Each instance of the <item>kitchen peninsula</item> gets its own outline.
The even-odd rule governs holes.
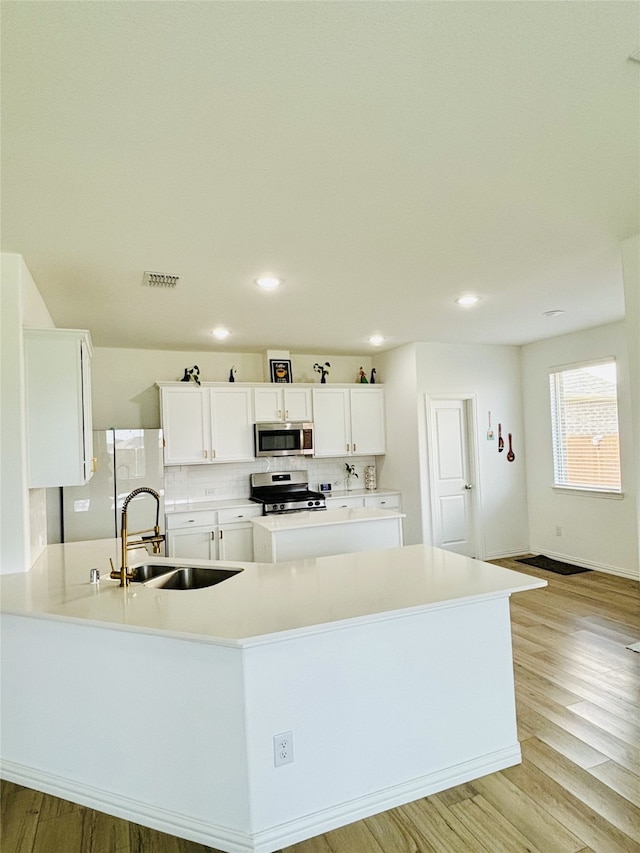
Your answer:
[[[2,576],[2,776],[21,784],[232,853],[267,853],[338,826],[520,762],[516,730],[508,599],[510,594],[546,585],[539,579],[422,545],[286,562],[234,564],[243,570],[219,585],[197,590],[164,590],[136,583],[125,589],[108,579],[89,584],[90,569],[97,566],[106,577],[108,558],[117,559],[118,541],[100,540],[48,547],[29,573]],[[293,743],[293,762],[275,767],[274,745],[283,734]]]

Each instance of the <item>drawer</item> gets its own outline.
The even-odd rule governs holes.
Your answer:
[[[367,507],[373,507],[383,509],[400,509],[400,495],[371,495],[364,498],[364,505]]]
[[[218,516],[218,512],[214,510],[194,510],[189,512],[183,512],[168,514],[166,516],[166,526],[167,530],[174,530],[201,527],[212,527],[217,524]]]
[[[218,510],[217,515],[219,524],[224,524],[244,521],[253,517],[257,517],[262,515],[262,505],[253,503],[247,506],[240,506]]]
[[[326,502],[327,504],[327,509],[351,508],[356,507],[364,507],[364,501],[363,497],[340,497],[338,498],[327,498]]]

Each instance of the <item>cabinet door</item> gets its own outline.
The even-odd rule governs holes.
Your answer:
[[[285,387],[281,389],[283,396],[283,408],[284,420],[289,421],[312,421],[311,389],[298,388],[292,387]]]
[[[203,529],[197,530],[180,530],[169,532],[167,538],[168,556],[184,559],[215,559],[216,544],[214,531]]]
[[[253,432],[253,415],[252,394],[250,388],[237,388],[210,389],[211,445],[213,462],[248,461],[255,459]]]
[[[351,452],[355,455],[379,455],[386,453],[385,428],[384,393],[382,388],[350,389],[351,419]]]
[[[282,389],[274,386],[266,386],[265,388],[253,388],[255,420],[257,422],[277,422],[283,420],[283,416]]]
[[[183,388],[161,388],[162,425],[165,444],[164,461],[165,465],[176,465],[209,463],[208,416],[206,389],[188,386]]]
[[[90,340],[87,333],[70,330],[47,329],[43,330],[26,329],[24,333],[25,359],[25,386],[28,453],[28,480],[30,488],[85,485],[92,473],[92,438],[90,379]]]
[[[313,389],[314,443],[314,457],[330,457],[350,455],[351,441],[350,419],[349,408],[349,389],[329,388]]]
[[[241,561],[253,561],[253,525],[250,523],[240,523],[224,525],[219,528],[218,549],[218,560]]]

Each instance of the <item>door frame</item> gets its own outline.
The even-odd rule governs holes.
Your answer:
[[[475,559],[482,560],[484,556],[483,536],[481,534],[481,488],[477,423],[477,398],[475,393],[458,392],[436,393],[426,392],[425,398],[426,432],[430,505],[430,519],[432,542],[435,534],[435,513],[436,499],[434,478],[431,473],[436,470],[434,454],[434,426],[431,410],[432,404],[440,400],[447,401],[461,401],[465,412],[469,475],[470,481],[473,485],[470,502],[471,512],[471,537],[476,555]]]

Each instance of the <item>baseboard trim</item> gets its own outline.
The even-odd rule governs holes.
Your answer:
[[[9,761],[0,763],[0,776],[10,781],[129,821],[231,853],[269,853],[337,828],[398,806],[520,763],[521,757],[520,743],[516,743],[508,747],[463,763],[404,782],[258,832],[244,832],[162,809],[115,794]]]

